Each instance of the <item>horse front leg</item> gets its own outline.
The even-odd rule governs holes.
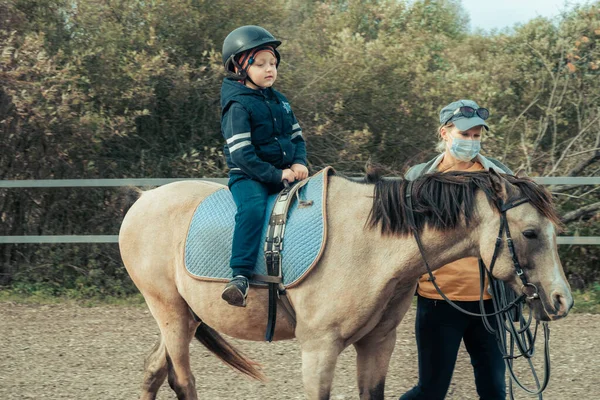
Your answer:
[[[385,381],[396,340],[396,328],[403,318],[411,304],[416,284],[411,282],[402,284],[395,288],[394,294],[386,306],[379,323],[366,335],[353,344],[357,352],[357,377],[360,396],[361,400],[384,400]]]
[[[357,374],[360,398],[362,400],[384,400],[385,381],[388,370],[391,357],[396,341],[396,330],[394,329],[383,335],[378,332],[372,332],[354,344],[357,354]]]
[[[301,343],[302,355],[302,372],[306,398],[310,400],[329,400],[337,358],[343,349],[343,345],[341,341],[337,340],[312,340]]]

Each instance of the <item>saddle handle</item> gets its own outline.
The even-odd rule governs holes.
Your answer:
[[[299,190],[298,189],[295,193],[298,203],[298,208],[304,208],[309,207],[313,205],[313,200],[303,200],[301,199],[299,194]],[[286,180],[284,179],[282,182],[284,186],[284,191],[289,191],[291,187],[290,183]]]

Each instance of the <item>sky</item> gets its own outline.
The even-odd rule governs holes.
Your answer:
[[[471,29],[481,28],[487,31],[494,29],[502,29],[506,27],[511,27],[517,23],[524,23],[538,16],[550,18],[557,16],[565,8],[565,4],[572,6],[576,4],[584,4],[590,2],[583,0],[476,0],[462,0],[463,8],[469,12]]]

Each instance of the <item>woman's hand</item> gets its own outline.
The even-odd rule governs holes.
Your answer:
[[[296,180],[302,180],[307,178],[308,176],[308,171],[307,167],[302,164],[293,164],[290,169],[294,172]]]
[[[290,183],[294,182],[296,177],[294,171],[291,169],[284,169],[282,172],[282,181],[286,179],[288,183]]]

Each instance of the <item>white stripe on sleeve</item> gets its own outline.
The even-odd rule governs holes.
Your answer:
[[[251,142],[249,141],[242,141],[244,142],[240,142],[232,146],[229,146],[229,148],[230,154],[241,148],[251,145]]]
[[[251,133],[249,132],[244,132],[246,133],[241,133],[234,135],[230,138],[226,140],[226,141],[228,145],[233,143],[234,142],[241,139],[246,139],[251,137]]]
[[[300,136],[302,136],[302,130],[301,130],[299,131],[298,131],[292,134],[291,138],[292,140],[297,137]]]

